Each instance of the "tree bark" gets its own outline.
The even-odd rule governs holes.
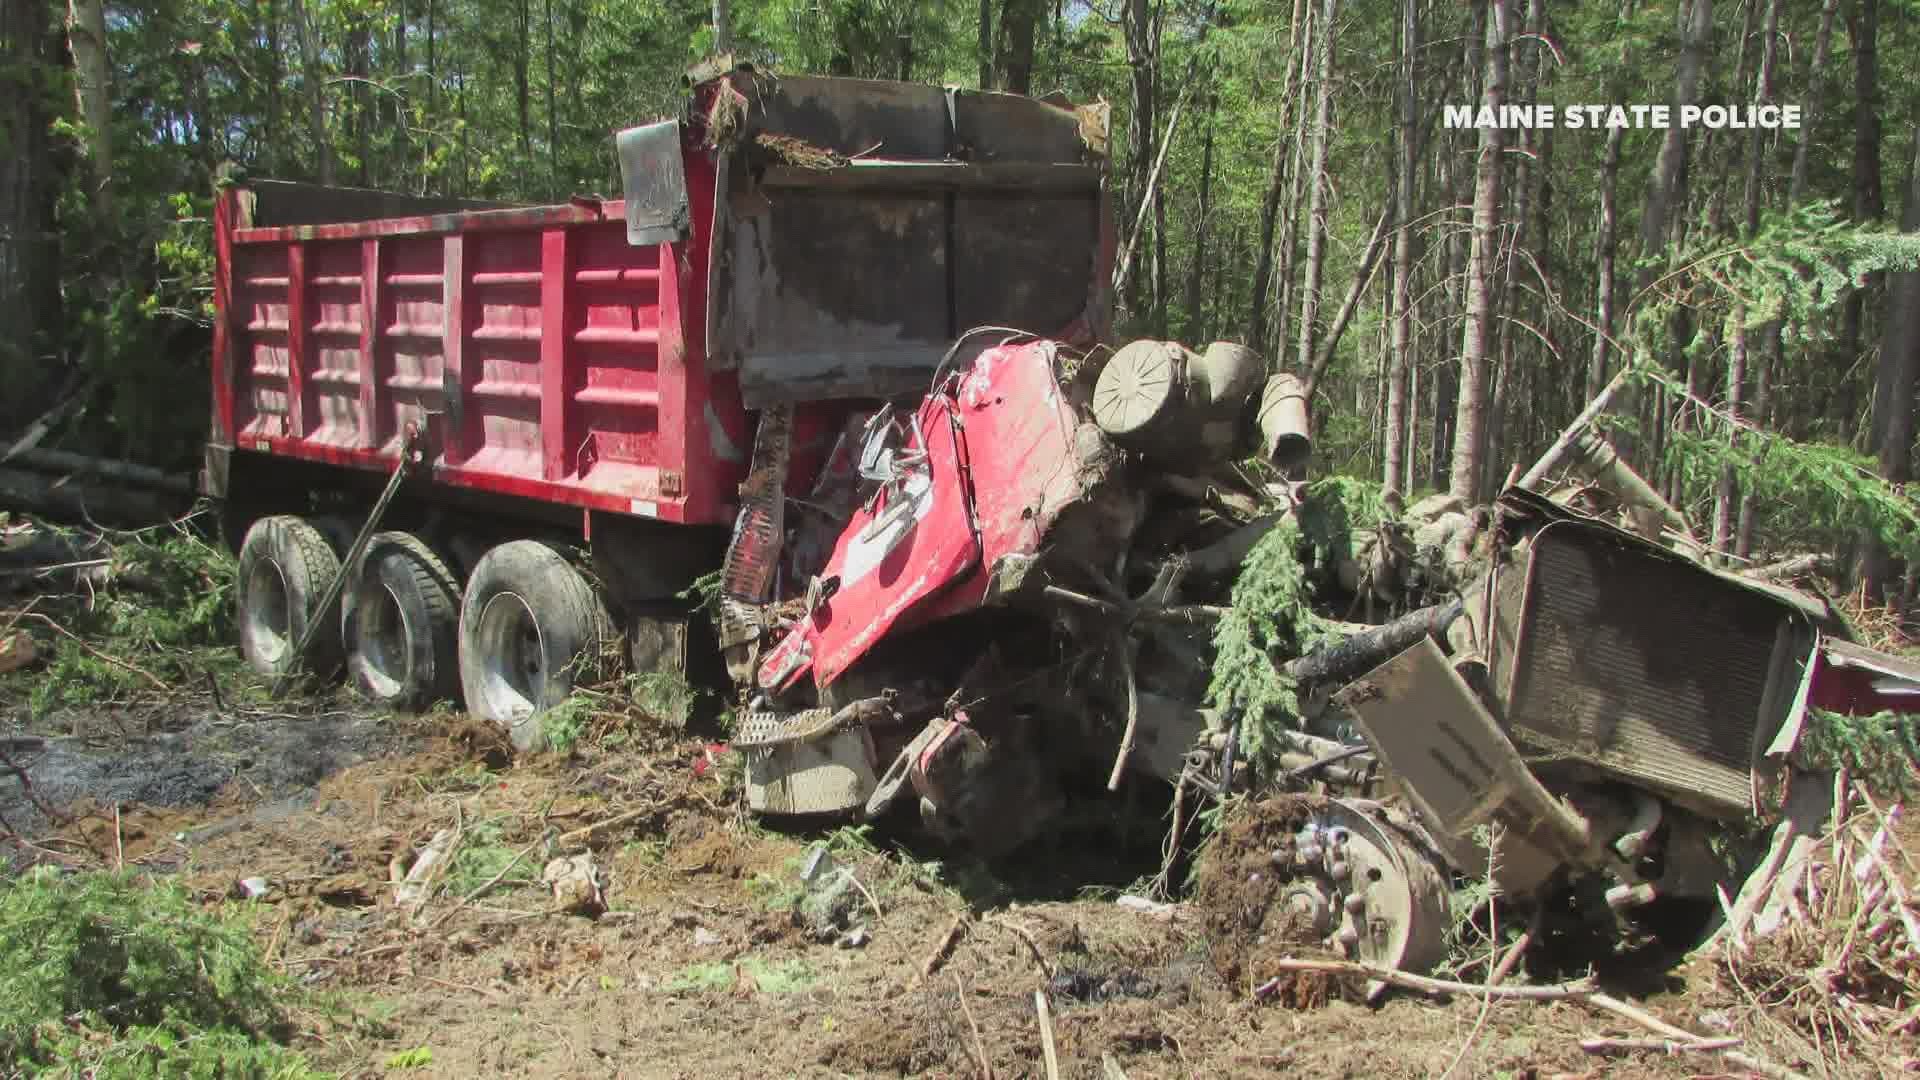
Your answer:
[[[1479,156],[1476,169],[1473,229],[1466,284],[1467,299],[1449,491],[1470,505],[1480,502],[1487,404],[1485,387],[1493,312],[1491,275],[1500,224],[1502,130],[1497,125],[1481,129]],[[1482,104],[1497,111],[1505,101],[1507,77],[1508,0],[1487,0],[1486,81]]]
[[[307,99],[309,115],[309,135],[315,147],[315,177],[320,184],[329,185],[335,183],[335,167],[327,116],[326,102],[316,33],[306,9],[305,0],[291,0],[290,10],[301,53],[303,91]]]
[[[1001,11],[999,60],[1000,88],[1010,92],[1025,95],[1031,92],[1035,29],[1039,13],[1039,0],[1003,0]]]
[[[1746,402],[1745,387],[1749,364],[1748,335],[1744,327],[1745,307],[1737,304],[1732,317],[1726,390],[1726,408],[1735,418],[1742,418]],[[1714,550],[1724,554],[1734,552],[1737,544],[1739,491],[1734,470],[1730,465],[1723,467],[1716,493],[1711,542]],[[1751,130],[1747,142],[1747,168],[1743,192],[1742,234],[1750,238],[1758,230],[1765,144],[1760,128]],[[1764,36],[1754,95],[1755,106],[1766,105],[1772,101],[1774,69],[1777,56],[1780,0],[1768,0],[1762,32]]]
[[[713,32],[713,47],[716,54],[725,55],[733,50],[732,30],[729,0],[712,0],[711,13]]]
[[[979,89],[988,90],[993,88],[994,65],[992,27],[992,0],[979,0],[977,24],[977,40]]]
[[[1385,411],[1385,445],[1383,453],[1383,490],[1388,493],[1402,493],[1404,477],[1410,473],[1407,461],[1410,438],[1408,428],[1409,372],[1413,365],[1413,298],[1412,281],[1414,257],[1413,215],[1416,160],[1416,59],[1419,49],[1418,0],[1403,0],[1401,17],[1399,182],[1394,202],[1395,232],[1393,270],[1393,323]]]
[[[1183,332],[1187,340],[1196,344],[1206,340],[1207,321],[1203,311],[1202,279],[1205,270],[1208,235],[1211,222],[1211,192],[1214,152],[1214,124],[1218,102],[1218,94],[1209,92],[1195,218],[1193,248],[1185,290],[1183,306],[1186,316]]]
[[[1857,0],[1849,16],[1849,29],[1854,45],[1856,118],[1853,173],[1853,211],[1856,222],[1878,222],[1884,215],[1880,162],[1881,134],[1877,36],[1878,26],[1878,0]],[[1842,371],[1851,366],[1861,354],[1866,295],[1878,291],[1882,274],[1869,274],[1864,288],[1851,290],[1843,310],[1841,341]],[[1884,434],[1881,412],[1876,408],[1870,423],[1869,452],[1879,450]],[[1838,418],[1843,424],[1858,412],[1851,380]],[[1874,391],[1875,400],[1880,399],[1888,371],[1883,363]]]
[[[1912,454],[1915,432],[1914,396],[1920,371],[1920,272],[1911,271],[1890,275],[1887,310],[1881,347],[1880,370],[1874,403],[1874,422],[1880,433],[1879,460],[1881,476],[1892,485],[1903,485],[1913,479]],[[1899,568],[1878,537],[1867,537],[1863,562],[1863,576],[1869,596],[1883,603],[1898,582]],[[1901,226],[1904,232],[1920,232],[1920,124],[1914,130]]]
[[[55,40],[50,8],[37,0],[0,0],[0,141],[9,151],[0,155],[0,373],[9,391],[0,397],[0,431],[12,432],[43,410],[55,367],[45,356],[44,336],[58,326],[59,288],[57,235],[54,229],[54,198],[59,185],[48,141],[49,118],[43,86],[56,75]]]
[[[1331,120],[1334,28],[1338,14],[1338,0],[1323,0],[1317,49],[1317,89],[1309,174],[1306,262],[1303,271],[1299,324],[1297,328],[1296,371],[1307,372],[1312,369],[1319,312],[1321,283],[1327,236],[1327,167]]]
[[[1153,74],[1156,58],[1155,25],[1151,0],[1128,0],[1126,8],[1125,39],[1130,77],[1132,115],[1130,123],[1131,147],[1128,218],[1138,220],[1139,211],[1147,207],[1155,142],[1154,128],[1157,115],[1156,81]],[[1117,295],[1116,300],[1130,311],[1138,311],[1140,305],[1125,295]]]
[[[1685,207],[1689,144],[1686,132],[1677,122],[1666,130],[1658,155],[1641,222],[1641,247],[1644,254],[1651,255],[1665,249],[1669,241],[1672,207]],[[1700,81],[1712,28],[1712,0],[1691,0],[1690,12],[1684,12],[1682,42],[1676,66],[1675,89],[1672,111],[1677,116],[1681,110],[1698,102]],[[1640,286],[1644,287],[1659,271],[1650,265],[1643,271]]]
[[[1599,218],[1595,230],[1594,253],[1596,281],[1595,332],[1586,378],[1586,393],[1589,398],[1597,394],[1606,381],[1610,340],[1614,327],[1614,292],[1616,272],[1617,236],[1616,190],[1624,128],[1614,128],[1609,132],[1601,165],[1599,196]]]
[[[1793,161],[1786,202],[1789,209],[1803,200],[1808,180],[1810,147],[1818,131],[1820,117],[1825,103],[1825,81],[1831,54],[1832,32],[1840,0],[1824,0],[1819,27],[1808,73],[1808,81],[1802,112],[1802,123]],[[1753,413],[1762,424],[1771,420],[1773,372],[1780,371],[1784,362],[1784,344],[1781,324],[1776,320],[1765,328],[1765,353],[1755,373]],[[1751,553],[1756,525],[1757,508],[1752,500],[1745,500],[1740,507],[1736,553],[1743,558]]]
[[[1262,201],[1256,248],[1256,262],[1251,286],[1250,311],[1245,333],[1250,348],[1263,355],[1266,351],[1267,303],[1275,260],[1275,233],[1284,189],[1290,140],[1284,137],[1288,108],[1298,108],[1294,73],[1299,70],[1303,34],[1310,34],[1310,16],[1302,0],[1294,0],[1291,27],[1291,41],[1287,73],[1288,83],[1281,96],[1281,108],[1277,111],[1275,140],[1267,186]]]
[[[112,184],[114,173],[111,84],[103,0],[70,0],[67,15],[67,35],[74,62],[74,85],[77,113],[86,128],[85,144],[91,169],[90,200],[96,212],[104,219],[112,213]]]

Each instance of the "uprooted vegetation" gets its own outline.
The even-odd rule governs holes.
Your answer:
[[[103,872],[68,875],[44,866],[0,886],[0,1066],[52,1076],[135,1077],[200,1076],[269,1077],[286,1080],[315,1075],[305,1055],[289,1047],[288,981],[265,963],[249,930],[253,912],[202,909],[178,883],[143,881],[132,875]]]

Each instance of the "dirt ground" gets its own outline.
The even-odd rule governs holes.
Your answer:
[[[211,905],[264,878],[256,932],[272,963],[340,1007],[300,1013],[300,1045],[320,1066],[350,1076],[984,1076],[1047,1076],[1035,991],[1046,989],[1061,1077],[1129,1076],[1484,1077],[1741,1075],[1711,1054],[1590,1057],[1581,1038],[1646,1032],[1574,1002],[1435,1000],[1403,993],[1369,1007],[1355,987],[1320,977],[1297,979],[1269,1001],[1254,1001],[1264,962],[1290,951],[1270,923],[1231,943],[1233,912],[1188,901],[1156,915],[1115,904],[1115,891],[1037,888],[1018,872],[893,848],[865,829],[771,832],[735,810],[730,762],[699,739],[619,732],[576,754],[513,761],[495,736],[456,715],[389,719],[330,698],[255,716],[206,704],[161,715],[65,714],[6,744],[45,798],[83,817],[37,840],[40,856],[89,855],[179,877]],[[1639,1001],[1668,1020],[1705,1034],[1742,1033],[1754,1014],[1702,962],[1632,979]],[[605,914],[564,913],[538,879],[550,857],[591,852],[604,878]],[[440,831],[453,837],[445,876],[425,903],[397,905],[393,880]],[[1098,830],[1027,858],[1093,867],[1106,857]],[[816,847],[852,876],[834,893],[830,867],[805,885],[801,874]],[[28,809],[11,783],[0,811],[17,824]]]

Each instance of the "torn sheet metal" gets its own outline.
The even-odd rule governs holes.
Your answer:
[[[1787,757],[1798,746],[1807,710],[1814,708],[1846,715],[1863,716],[1885,712],[1920,713],[1920,664],[1851,642],[1823,634],[1817,638],[1811,663],[1805,666],[1787,717],[1765,752],[1770,757]]]
[[[1467,683],[1452,669],[1430,636],[1341,690],[1332,700],[1347,709],[1456,868],[1468,873],[1485,873],[1488,857],[1473,834],[1483,825],[1500,825],[1500,845],[1494,861],[1496,881],[1509,893],[1523,893],[1543,883],[1559,866],[1584,859],[1591,844],[1581,821],[1542,787]]]
[[[626,213],[628,243],[637,246],[670,243],[685,239],[691,225],[691,214],[682,146],[681,129],[678,121],[666,121],[623,130],[616,135],[616,148],[621,170]]]

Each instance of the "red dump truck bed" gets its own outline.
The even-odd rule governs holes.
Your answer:
[[[710,376],[702,363],[705,252],[694,244],[628,244],[623,202],[441,213],[315,225],[255,225],[254,214],[268,195],[264,187],[224,191],[215,213],[223,269],[217,287],[215,422],[236,447],[337,464],[389,469],[408,425],[420,427],[439,483],[689,523],[724,521],[729,485],[739,479],[747,430],[734,378]],[[712,173],[690,168],[687,181],[696,211],[712,206]],[[275,200],[313,198],[317,193],[292,187],[271,192]]]
[[[740,69],[697,84],[683,118],[622,132],[617,140],[626,200],[577,199],[565,205],[502,208],[269,181],[225,187],[216,202],[216,328],[208,492],[228,496],[227,478],[277,457],[377,472],[391,470],[407,430],[419,431],[433,488],[459,489],[696,525],[731,522],[753,439],[747,409],[921,391],[954,336],[974,324],[1001,323],[1056,337],[1087,338],[1101,329],[1111,244],[1101,180],[1105,114],[1003,95],[841,79],[779,79]]]

